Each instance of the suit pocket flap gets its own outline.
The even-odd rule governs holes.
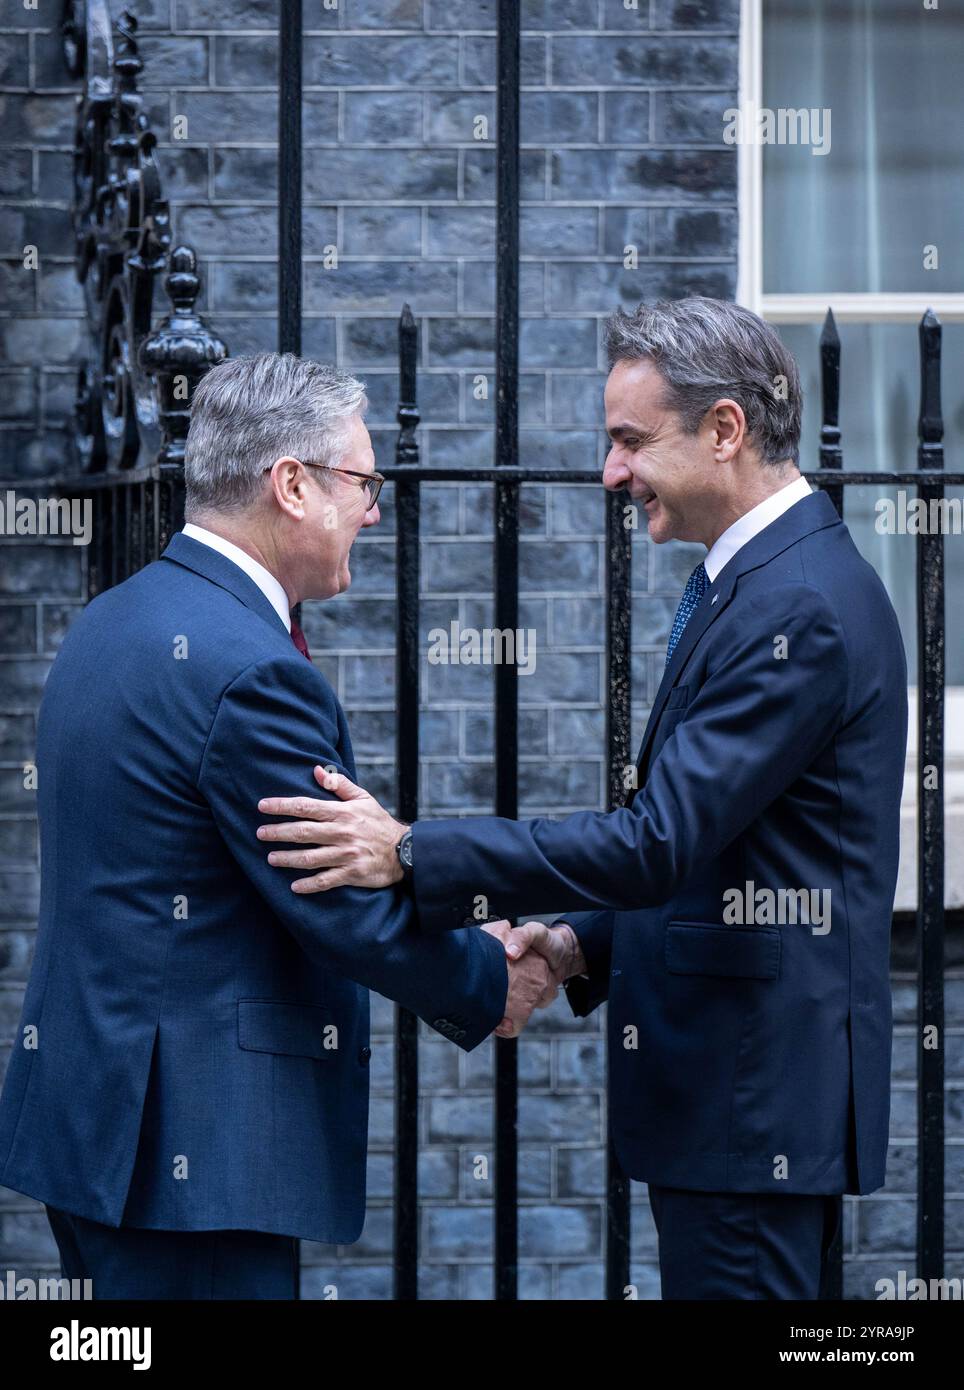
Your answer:
[[[333,1030],[326,1032],[334,1022],[323,1007],[309,1004],[253,999],[238,1000],[238,1044],[241,1049],[287,1055],[302,1056],[323,1059],[337,1054],[337,1033]]]
[[[668,924],[665,940],[665,955],[667,970],[671,973],[766,979],[775,979],[779,975],[782,943],[780,931],[772,927],[745,927],[676,922]]]

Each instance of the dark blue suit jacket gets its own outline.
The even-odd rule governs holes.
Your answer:
[[[310,769],[320,761],[356,776],[344,713],[326,679],[300,655],[267,598],[237,566],[207,546],[178,534],[159,561],[93,601],[71,629],[52,668],[40,710],[37,754],[42,866],[41,909],[35,956],[0,1106],[0,1183],[75,1214],[103,1222],[175,1230],[246,1228],[340,1243],[355,1241],[363,1224],[368,1105],[369,987],[399,1001],[468,1051],[501,1020],[508,976],[501,944],[480,930],[437,940],[419,933],[410,900],[398,890],[344,889],[309,897],[291,893],[292,875],[267,865],[268,846],[256,839],[259,797],[277,792],[319,794]]]
[[[480,894],[498,916],[565,912],[581,939],[590,973],[568,987],[575,1013],[586,1013],[608,997],[611,1121],[620,1160],[629,1176],[658,1184],[708,1191],[823,1193],[870,1192],[884,1181],[890,1097],[891,1016],[889,938],[898,864],[899,811],[906,745],[906,666],[897,620],[880,579],[858,552],[827,496],[818,492],[794,505],[735,554],[704,595],[669,663],[653,706],[640,754],[640,790],[623,810],[517,822],[494,818],[418,823],[414,833],[414,883],[423,930],[462,926]],[[785,898],[782,923],[767,911],[765,891],[830,890],[830,931],[796,920]],[[740,914],[727,892],[740,889],[753,910]]]

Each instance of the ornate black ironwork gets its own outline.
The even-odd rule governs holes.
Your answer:
[[[226,358],[227,350],[223,341],[214,335],[193,308],[201,286],[196,271],[196,257],[191,247],[179,246],[172,252],[166,288],[174,310],[142,344],[139,353],[140,366],[156,381],[159,399],[162,442],[157,462],[183,465],[185,440],[188,432],[190,399],[197,381],[216,363]]]
[[[929,1280],[944,1276],[945,1022],[944,977],[945,923],[944,748],[944,707],[946,672],[946,607],[944,537],[940,530],[917,533],[918,703],[918,905],[917,914],[918,954],[918,1277]],[[927,309],[919,326],[921,382],[918,430],[918,467],[933,476],[944,468],[941,386],[942,326],[932,310]],[[931,482],[918,487],[918,496],[926,505],[927,514],[945,498],[943,484]]]
[[[820,340],[822,419],[820,434],[819,460],[821,469],[841,469],[843,464],[839,420],[841,344],[832,309],[827,309]],[[843,517],[843,487],[837,483],[823,488],[835,506],[839,515]]]
[[[408,303],[403,304],[398,326],[399,396],[396,417],[399,427],[395,455],[397,470],[395,485],[397,618],[396,651],[397,728],[396,733],[397,815],[407,823],[417,820],[420,746],[420,516],[419,447],[416,431],[420,418],[417,396],[418,328]],[[394,1188],[394,1298],[400,1301],[418,1298],[419,1212],[418,1115],[418,1017],[398,1004],[396,1008],[395,1079],[396,1094]]]
[[[70,76],[78,79],[84,76],[87,56],[86,5],[83,0],[65,0],[61,28],[63,36],[65,59]],[[106,34],[109,40],[109,28]]]
[[[74,166],[74,221],[77,275],[85,290],[89,336],[88,358],[79,371],[76,407],[75,448],[80,469],[87,472],[115,471],[156,461],[175,462],[182,458],[183,420],[196,379],[228,351],[192,310],[198,287],[193,252],[181,247],[170,280],[175,310],[151,339],[151,352],[141,353],[151,332],[155,278],[166,267],[171,239],[170,216],[154,154],[157,141],[143,108],[144,99],[137,89],[143,63],[138,52],[135,18],[126,10],[112,27],[108,0],[66,0],[62,25],[66,63],[71,74],[85,80],[78,106]],[[171,384],[179,374],[188,382],[188,396],[178,399]],[[152,373],[157,366],[165,373],[158,384]]]

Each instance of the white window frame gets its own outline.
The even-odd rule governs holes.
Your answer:
[[[773,323],[822,323],[829,306],[838,321],[917,323],[930,307],[943,322],[964,321],[964,293],[844,293],[766,294],[763,290],[763,146],[746,140],[738,145],[738,212],[739,228],[737,302]],[[739,104],[753,103],[752,109],[758,110],[763,100],[762,40],[763,0],[741,0],[739,51]]]
[[[738,148],[738,213],[739,233],[737,302],[773,323],[821,323],[829,306],[838,321],[917,323],[930,306],[943,322],[964,321],[964,294],[843,293],[763,294],[763,146],[742,142]],[[960,852],[964,844],[964,687],[945,687],[945,904],[950,908],[964,904],[964,857]],[[917,825],[916,686],[910,672],[909,695],[911,717],[901,810],[901,858],[896,907],[913,909],[917,902]],[[763,94],[762,45],[763,0],[741,0],[739,101],[752,101],[759,110]]]

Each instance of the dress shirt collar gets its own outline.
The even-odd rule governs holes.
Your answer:
[[[290,633],[291,623],[289,604],[286,592],[277,578],[239,547],[213,532],[192,523],[185,523],[182,534],[212,548],[237,565],[258,587],[269,601]]]
[[[769,496],[739,518],[721,534],[707,553],[704,564],[709,582],[713,583],[720,572],[737,551],[767,527],[797,502],[810,495],[812,490],[807,480],[802,476]]]

